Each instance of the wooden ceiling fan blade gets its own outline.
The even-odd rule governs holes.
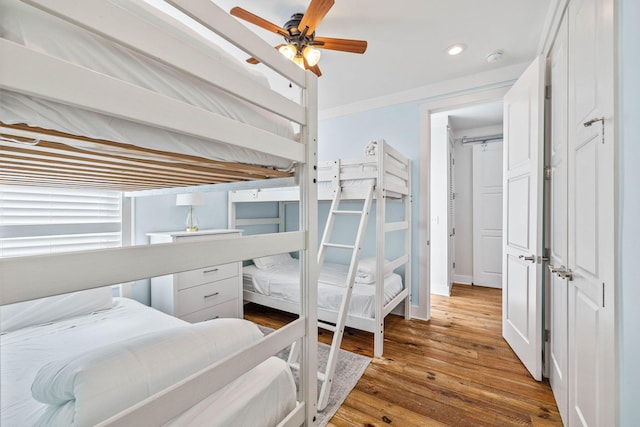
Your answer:
[[[359,40],[342,39],[334,38],[319,37],[315,37],[314,42],[312,43],[314,47],[322,49],[334,50],[343,51],[362,54],[366,51],[367,47],[367,41]]]
[[[307,34],[312,34],[317,26],[328,12],[334,4],[335,0],[311,0],[311,1],[297,29],[301,32],[308,26]]]
[[[275,33],[281,35],[285,35],[289,33],[281,27],[270,22],[242,8],[238,7],[235,7],[230,10],[231,15],[244,20],[267,30]]]
[[[307,68],[319,77],[322,75],[322,74],[318,66],[319,65],[316,65],[312,67]]]

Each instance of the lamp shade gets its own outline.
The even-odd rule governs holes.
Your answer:
[[[178,194],[176,198],[176,206],[200,206],[204,204],[204,197],[203,193],[184,193],[182,194]]]

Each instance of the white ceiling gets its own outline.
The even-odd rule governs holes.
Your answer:
[[[503,101],[497,101],[488,103],[469,106],[448,111],[445,113],[449,116],[451,129],[455,132],[460,133],[469,130],[479,128],[484,128],[492,126],[501,126],[503,122]]]
[[[319,109],[323,110],[388,95],[439,82],[489,71],[502,67],[531,61],[537,52],[539,40],[551,0],[405,0],[401,1],[375,0],[336,0],[335,4],[315,31],[317,36],[368,40],[368,51],[363,55],[325,50],[319,64],[323,74],[319,81]],[[212,0],[227,12],[234,6],[239,6],[281,27],[293,13],[305,11],[310,0]],[[246,22],[247,27],[274,45],[282,43],[281,37]],[[455,43],[464,43],[468,48],[458,57],[447,56],[446,48]],[[505,53],[500,61],[492,63],[486,62],[486,55],[500,49]]]

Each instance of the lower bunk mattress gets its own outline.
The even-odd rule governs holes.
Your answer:
[[[287,262],[270,269],[261,269],[253,265],[243,266],[243,282],[244,290],[296,303],[300,301],[299,262]],[[347,265],[325,262],[320,273],[318,284],[318,307],[329,310],[338,311],[345,293],[345,284],[349,266]],[[366,318],[373,318],[375,314],[376,300],[376,282],[361,283],[355,282],[349,307],[348,315]],[[384,277],[384,306],[388,303],[404,289],[401,276],[393,272]]]
[[[0,426],[61,425],[92,425],[128,407],[201,369],[196,363],[206,366],[262,338],[262,334],[254,324],[242,319],[219,319],[192,325],[129,299],[114,297],[112,307],[88,314],[4,332],[0,338],[1,386],[0,394],[1,408]],[[290,370],[284,361],[272,357],[203,400],[171,421],[166,425],[253,426],[274,426],[296,406],[296,387]]]

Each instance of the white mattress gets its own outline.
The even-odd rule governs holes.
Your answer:
[[[0,34],[3,38],[39,51],[175,98],[207,110],[288,138],[293,138],[293,130],[290,122],[225,93],[201,81],[173,70],[141,55],[109,42],[82,29],[16,0],[0,0]],[[234,161],[287,169],[292,166],[289,160],[221,143],[215,143],[150,127],[84,110],[69,107],[44,100],[2,90],[1,94],[0,121],[9,124],[21,123],[66,132],[71,134],[132,144],[143,147],[204,157],[217,160]],[[202,40],[190,39],[190,44],[206,46],[210,57],[233,67],[237,74],[249,79],[256,79],[268,85],[266,79],[248,71],[241,63],[222,50],[211,52],[212,44]],[[142,10],[144,3],[130,0],[111,0],[132,10],[141,9],[140,15],[155,24],[167,27],[166,22],[146,9]],[[173,28],[169,29],[175,36],[188,37]],[[177,28],[185,26],[176,21],[171,24]]]
[[[297,262],[281,265],[276,268],[265,270],[258,269],[254,264],[243,267],[243,277],[244,289],[273,297],[295,302],[300,302],[299,289],[299,266]],[[348,265],[329,263],[325,262],[321,271],[318,284],[318,307],[334,311],[338,310],[345,292],[344,285],[348,271]],[[373,318],[375,313],[375,283],[371,284],[354,283],[349,309],[350,315],[368,318]],[[403,290],[402,278],[397,274],[393,273],[385,278],[384,287],[384,304],[388,303]]]
[[[0,426],[15,426],[39,425],[39,420],[51,406],[32,399],[31,388],[37,372],[46,363],[62,359],[73,358],[106,345],[144,334],[185,325],[185,322],[128,299],[116,298],[112,308],[89,315],[70,318],[62,321],[18,330],[1,335],[1,384],[0,397],[1,405]],[[186,425],[213,425],[228,426],[239,425],[262,426],[274,425],[295,406],[295,387],[291,373],[285,362],[275,358],[271,358],[198,404],[168,424],[179,426]],[[233,329],[228,334],[237,334]]]

